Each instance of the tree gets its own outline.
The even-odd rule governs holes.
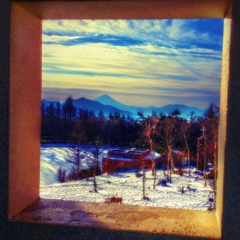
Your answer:
[[[41,106],[41,139],[47,138],[46,137],[46,133],[47,129],[46,122],[46,109],[44,101],[42,101]]]
[[[98,130],[99,134],[99,141],[102,142],[104,141],[104,130],[107,120],[107,119],[102,111],[99,111],[97,119]]]
[[[142,153],[137,161],[138,168],[139,167],[142,171],[142,198],[145,200],[149,198],[145,195],[145,184],[146,180],[145,169],[145,163],[144,156]]]
[[[83,128],[82,121],[80,118],[78,118],[72,132],[72,142],[67,152],[66,153],[65,159],[68,163],[72,164],[74,168],[76,173],[78,173],[80,170],[81,166],[81,162],[86,156],[86,155],[82,148],[81,144],[82,142],[85,138],[85,133]]]
[[[137,146],[138,144],[138,142],[141,138],[142,133],[142,129],[140,125],[137,120],[135,120],[131,117],[128,115],[125,121],[126,135],[127,143],[131,146]],[[141,144],[138,145],[141,146]]]
[[[58,140],[61,139],[63,139],[64,135],[63,137],[63,132],[62,117],[62,107],[60,103],[61,102],[57,102],[56,107],[55,114],[56,122],[55,120],[56,128],[56,136]]]
[[[118,112],[114,112],[114,114],[113,114],[110,112],[107,123],[105,127],[105,133],[108,143],[108,144],[115,143],[115,144],[120,142],[119,139],[119,135],[120,131],[119,127],[120,115]]]
[[[57,138],[56,137],[56,129],[55,116],[56,110],[52,102],[51,102],[49,106],[47,106],[45,111],[46,115],[47,132],[47,134],[48,138],[53,139]]]
[[[44,100],[42,102],[42,109],[41,107],[42,113],[41,111],[42,115],[41,136],[41,139],[51,140],[59,140],[63,138],[62,118],[62,107],[60,103],[58,102],[50,102],[49,106],[48,104],[47,106]]]
[[[189,172],[189,177],[190,175],[190,151],[188,142],[188,138],[190,135],[188,131],[190,129],[191,125],[191,123],[186,121],[182,121],[181,124],[181,130],[184,140],[187,151],[187,157]]]
[[[86,153],[85,151],[87,158],[87,163],[89,168],[93,170],[93,182],[94,192],[97,192],[97,183],[96,176],[99,172],[100,168],[99,162],[101,157],[102,152],[103,154],[103,149],[100,149],[100,148],[97,141],[95,144],[95,145],[87,149]]]
[[[151,153],[152,169],[152,175],[154,176],[154,180],[153,187],[155,190],[156,180],[156,173],[155,154],[155,146],[159,133],[157,127],[160,119],[156,116],[152,116],[144,117],[145,116],[141,113],[138,113],[139,118],[140,117],[143,130],[142,134],[144,139],[149,145]]]
[[[66,152],[65,159],[65,161],[73,165],[76,174],[77,173],[80,171],[81,167],[81,162],[86,156],[81,147],[79,143],[75,144],[72,144]]]
[[[168,161],[167,166],[167,172],[168,176],[167,177],[169,182],[171,182],[171,172],[174,171],[173,152],[173,148],[174,144],[178,138],[179,128],[179,123],[180,117],[179,119],[180,112],[176,110],[171,114],[170,114],[167,116],[162,115],[161,118],[161,129],[162,129],[161,133],[161,137],[163,138],[167,148]]]
[[[64,169],[60,166],[57,171],[57,174],[56,175],[59,182],[62,183],[66,181],[66,169]]]
[[[189,115],[188,113],[187,116],[187,120],[192,124],[196,122],[197,117],[194,111],[190,111]]]
[[[191,156],[197,156],[198,148],[198,138],[201,137],[202,133],[201,128],[201,124],[202,120],[200,118],[196,118],[196,120],[195,122],[190,120],[189,122],[191,126],[187,132],[189,135],[187,139],[188,145],[190,152]]]
[[[77,110],[73,103],[73,101],[72,96],[69,96],[65,101],[62,108],[63,114],[64,128],[65,132],[64,133],[65,139],[69,139],[71,136],[72,131],[74,123],[74,121],[76,117]]]
[[[206,129],[202,123],[202,127],[201,132],[202,130],[202,136],[198,138],[198,142],[197,161],[197,169],[202,171],[206,172],[206,167],[207,155],[207,151],[206,136],[206,132],[205,134]]]
[[[206,119],[205,124],[206,122],[206,127],[208,130],[208,141],[212,141],[213,151],[213,169],[214,177],[213,182],[214,202],[214,210],[216,207],[216,196],[217,176],[217,171],[218,157],[217,152],[218,136],[219,116],[219,108],[216,104],[212,103],[210,103],[209,107],[206,109],[204,115]]]

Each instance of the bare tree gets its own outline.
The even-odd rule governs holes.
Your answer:
[[[56,175],[59,182],[62,183],[66,181],[66,169],[64,169],[60,166],[57,171],[57,174]]]
[[[171,175],[172,171],[174,171],[173,152],[173,148],[174,144],[178,137],[178,123],[179,117],[177,116],[181,114],[177,114],[176,116],[175,111],[173,113],[167,116],[162,116],[161,119],[161,126],[162,130],[161,132],[161,136],[164,140],[167,148],[168,159],[167,168],[167,177],[169,182],[171,182]]]
[[[209,131],[209,134],[211,139],[213,143],[213,172],[214,176],[213,181],[214,203],[214,210],[216,207],[216,196],[217,176],[217,171],[218,157],[217,152],[218,136],[219,116],[219,108],[216,104],[212,103],[211,102],[209,106],[206,110],[204,114],[206,118],[206,126]]]
[[[187,150],[187,157],[189,172],[189,177],[190,175],[190,151],[189,147],[188,140],[187,140],[190,135],[190,134],[187,133],[191,126],[191,123],[186,121],[182,121],[181,126],[181,130],[184,140],[185,145]]]
[[[148,199],[148,198],[145,194],[145,184],[146,180],[145,169],[145,165],[144,156],[142,153],[140,157],[138,160],[140,167],[142,171],[142,195],[144,200]]]
[[[85,153],[87,157],[87,163],[89,168],[92,169],[93,173],[93,182],[94,192],[97,192],[97,181],[96,177],[99,173],[100,168],[100,164],[99,162],[102,157],[103,156],[101,156],[104,150],[105,149],[100,149],[100,148],[97,141],[96,144],[93,146],[86,149]]]
[[[75,170],[75,173],[78,173],[80,171],[81,167],[81,161],[86,157],[85,153],[82,148],[79,142],[75,144],[71,144],[71,145],[66,152],[65,157],[65,161],[73,165]]]
[[[159,117],[155,115],[146,117],[144,117],[144,115],[140,113],[138,113],[138,116],[142,119],[141,123],[143,130],[143,135],[145,142],[147,142],[149,145],[151,153],[152,171],[152,175],[154,176],[154,180],[153,187],[155,190],[156,180],[156,173],[155,154],[155,146],[159,132],[157,128],[159,123],[160,119]]]
[[[75,173],[78,173],[80,170],[81,166],[81,162],[86,156],[86,155],[83,148],[82,150],[81,140],[82,142],[85,138],[85,133],[83,129],[82,128],[82,121],[83,120],[79,119],[76,122],[76,123],[72,132],[72,143],[69,148],[66,152],[65,159],[68,163],[72,164],[75,170]]]

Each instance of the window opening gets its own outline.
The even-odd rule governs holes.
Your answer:
[[[217,136],[219,109],[223,19],[193,19],[191,20],[59,20],[43,20],[42,85],[42,120],[41,181],[40,194],[41,198],[102,202],[119,202],[136,205],[209,210],[214,209],[216,170],[212,167],[216,164]],[[79,193],[73,194],[61,186],[71,185],[71,181],[58,185],[50,185],[58,181],[63,182],[71,179]],[[156,178],[154,174],[154,167],[156,167]],[[205,136],[202,130],[206,127]]]

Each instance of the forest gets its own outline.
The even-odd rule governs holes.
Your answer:
[[[138,119],[131,118],[133,117],[121,115],[117,112],[113,112],[106,116],[100,110],[97,114],[84,108],[78,109],[74,106],[72,97],[68,96],[64,103],[52,103],[46,106],[42,101],[41,115],[42,113],[41,134],[41,143],[70,143],[93,144],[97,141],[99,145],[133,147],[148,148],[162,154],[168,154],[171,149],[188,152],[192,158],[196,158],[197,152],[198,138],[205,134],[207,145],[207,158],[211,163],[214,158],[214,149],[217,142],[218,132],[219,112],[219,108],[215,103],[210,103],[203,116],[198,116],[193,112],[189,112],[187,119],[181,117],[181,112],[177,109],[172,112],[167,114],[152,112],[152,116],[145,116],[141,113],[138,113]]]

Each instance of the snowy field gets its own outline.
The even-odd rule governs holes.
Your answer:
[[[57,147],[41,147],[41,179],[40,198],[82,201],[89,202],[104,202],[106,198],[114,196],[121,196],[123,199],[123,204],[139,205],[146,206],[152,206],[201,210],[207,210],[209,203],[208,199],[213,196],[209,195],[212,190],[208,184],[204,188],[204,181],[201,176],[194,174],[191,176],[180,176],[176,174],[172,174],[172,183],[167,183],[167,186],[157,185],[155,189],[153,189],[153,178],[150,171],[146,173],[146,196],[148,196],[150,200],[142,200],[142,178],[137,178],[135,175],[135,171],[129,171],[119,172],[109,175],[105,174],[97,176],[98,192],[96,193],[92,192],[93,188],[93,182],[91,178],[88,180],[80,180],[72,182],[61,183],[57,183],[56,172],[60,165],[67,170],[72,166],[65,161],[64,157],[67,150],[66,146],[62,145]],[[164,178],[162,170],[157,170],[157,181]],[[103,156],[107,154],[107,150],[104,149]],[[184,194],[180,191],[183,185],[184,189]],[[189,184],[190,189],[186,189]]]
[[[41,148],[41,164],[40,169],[41,167],[40,174],[40,184],[41,186],[56,183],[58,182],[56,175],[57,170],[60,166],[66,170],[70,170],[71,168],[71,164],[67,163],[65,160],[66,153],[68,150],[68,145],[64,144],[53,144],[43,144]],[[107,150],[103,150],[101,157],[107,156]],[[87,170],[87,166],[84,160],[82,162],[82,168],[86,168]]]

